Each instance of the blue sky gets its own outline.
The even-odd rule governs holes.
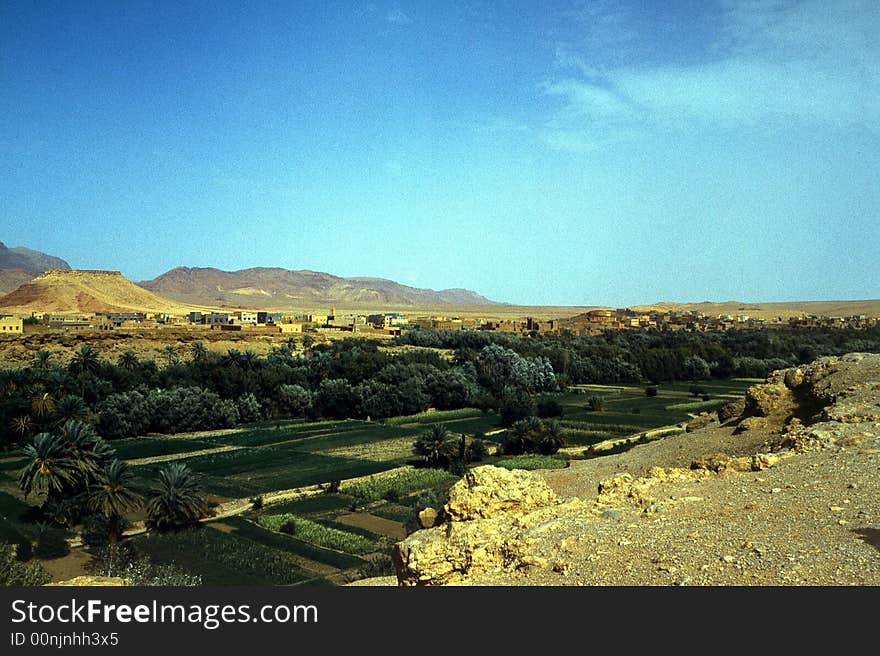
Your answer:
[[[880,38],[880,3],[784,0],[535,2],[44,2],[0,0],[0,240],[60,255],[75,267],[119,269],[131,279],[143,281],[178,265],[232,268],[271,266],[383,277],[426,288],[467,287],[500,301],[528,304],[621,305],[658,301],[880,299]]]

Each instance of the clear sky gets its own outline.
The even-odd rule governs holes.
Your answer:
[[[529,304],[622,305],[659,301],[880,299],[880,1],[707,0],[559,2],[313,2],[63,1],[0,0],[0,241],[64,256],[74,267],[118,269],[133,280],[150,279],[177,265],[229,268],[271,266],[383,277],[426,288],[467,287],[500,301]]]

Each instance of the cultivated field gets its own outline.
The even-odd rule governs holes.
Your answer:
[[[567,435],[567,449],[555,456],[501,456],[494,453],[504,434],[497,415],[472,409],[425,413],[375,422],[353,420],[308,422],[300,421],[265,422],[238,429],[176,435],[152,435],[112,441],[118,455],[129,461],[145,486],[168,461],[181,461],[200,474],[202,485],[219,514],[200,530],[158,535],[138,531],[140,516],[130,516],[136,528],[130,542],[156,564],[173,563],[187,572],[200,575],[205,584],[337,584],[363,577],[390,573],[390,545],[416,527],[416,512],[427,505],[440,506],[444,492],[457,478],[441,470],[413,468],[412,442],[434,424],[444,424],[453,434],[484,435],[491,452],[486,462],[525,469],[566,467],[569,460],[630,447],[645,432],[681,424],[703,409],[711,409],[743,393],[753,380],[700,382],[708,401],[689,393],[690,383],[659,385],[657,396],[647,396],[642,385],[580,386],[555,396],[565,412],[559,419]],[[15,484],[15,473],[25,461],[12,453],[0,461],[0,539],[14,542],[23,534],[35,538],[33,498],[24,503]],[[53,563],[60,576],[80,574],[87,557],[79,547],[69,556]],[[590,399],[595,395],[603,398],[602,411],[590,410]],[[254,508],[251,500],[262,496],[262,508]],[[597,454],[586,454],[589,446],[598,446]]]

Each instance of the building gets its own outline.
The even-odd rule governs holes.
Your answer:
[[[212,313],[203,314],[203,323],[207,325],[225,325],[230,323],[229,314],[222,312],[210,312]]]
[[[302,333],[303,329],[303,325],[300,323],[280,323],[276,324],[282,334],[297,333]]]
[[[258,322],[258,312],[252,311],[243,311],[235,312],[235,323],[239,324],[248,325],[256,325]]]
[[[280,324],[283,318],[283,314],[279,312],[275,312],[257,311],[257,324]]]
[[[19,334],[23,334],[23,320],[19,317],[4,317],[0,318],[0,335]]]

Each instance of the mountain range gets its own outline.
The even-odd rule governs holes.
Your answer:
[[[30,281],[37,275],[49,269],[70,270],[70,265],[63,259],[23,247],[8,248],[4,243],[0,242],[0,295],[7,293]]]
[[[165,311],[172,306],[264,308],[321,308],[329,306],[344,308],[398,308],[455,305],[496,305],[478,293],[464,289],[447,289],[438,291],[407,286],[387,279],[368,277],[344,278],[321,272],[275,268],[250,268],[237,271],[225,271],[214,268],[177,267],[151,280],[135,284],[150,297],[140,295],[121,283],[132,284],[115,271],[113,276],[92,275],[99,272],[72,272],[69,264],[62,259],[23,247],[9,249],[0,242],[0,296],[0,307],[5,310],[90,311],[132,310]],[[81,275],[62,275],[66,271]]]
[[[463,289],[430,290],[411,287],[386,279],[361,277],[344,278],[321,272],[275,268],[252,268],[235,271],[224,271],[214,268],[198,268],[178,267],[152,280],[137,283],[143,288],[167,298],[187,304],[215,306],[256,307],[314,307],[334,304],[343,307],[386,306],[483,305],[494,304],[490,300],[474,292]]]

